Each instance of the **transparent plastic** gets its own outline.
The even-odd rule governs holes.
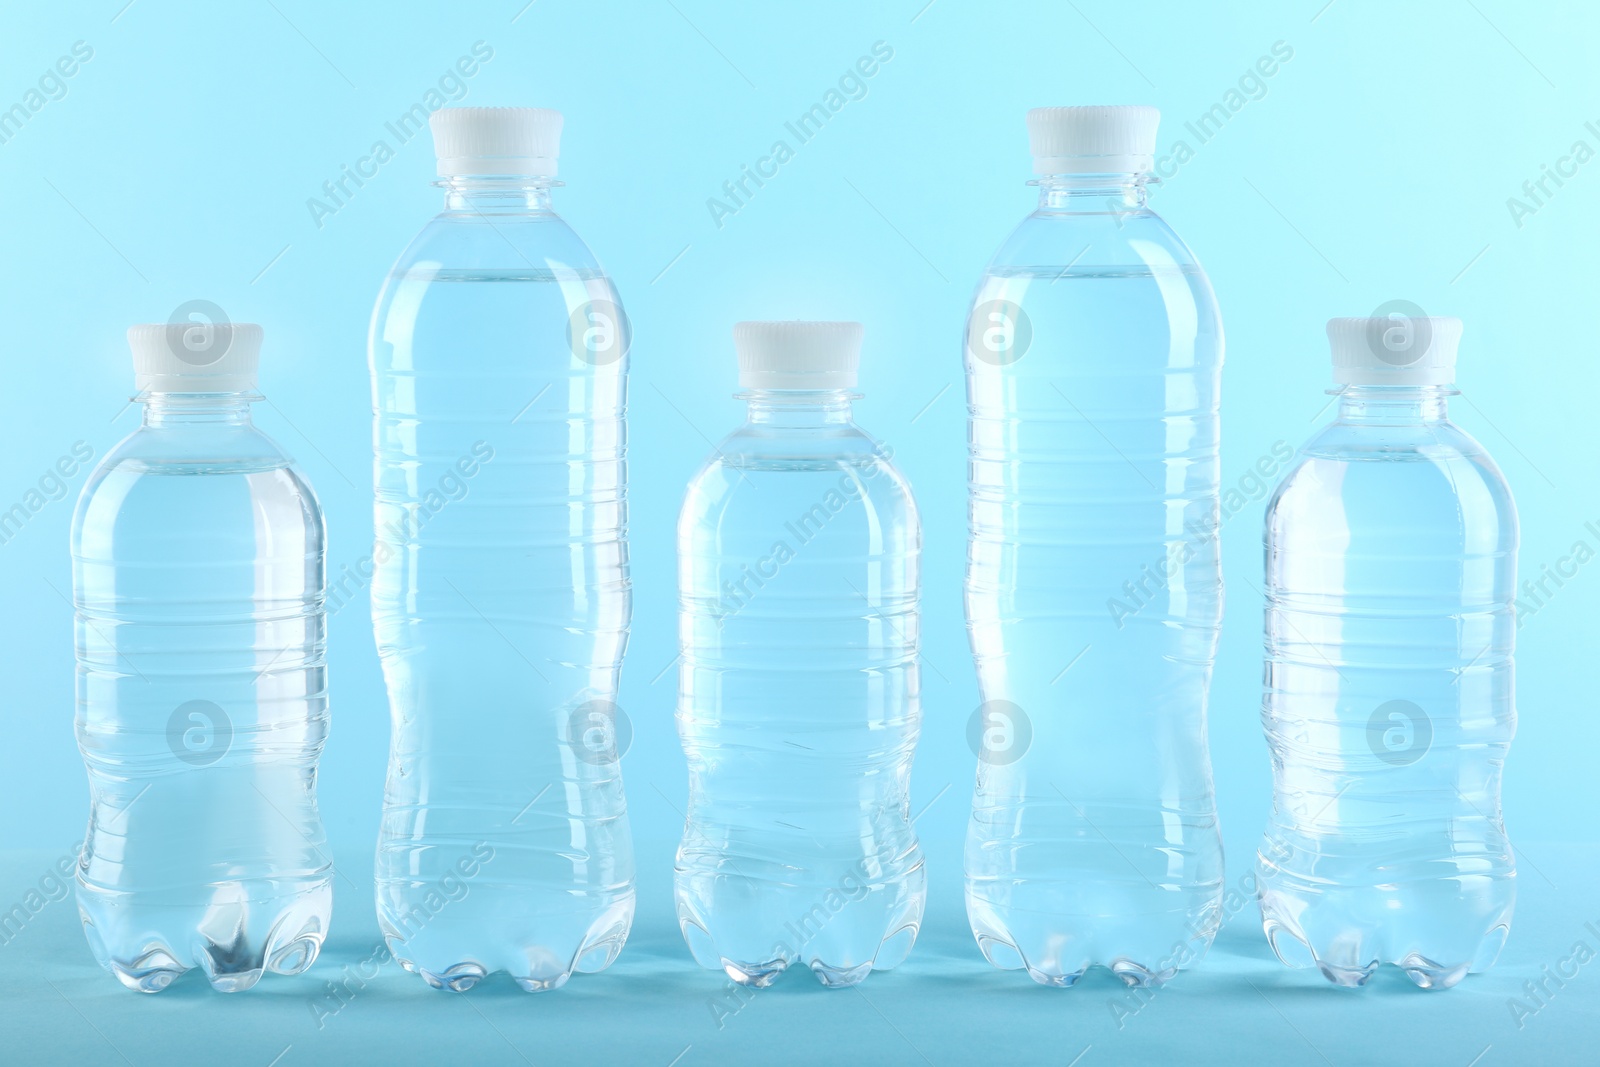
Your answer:
[[[1501,770],[1515,727],[1512,668],[1517,515],[1505,480],[1481,446],[1448,419],[1446,387],[1348,386],[1342,392],[1337,419],[1305,445],[1269,504],[1266,522],[1266,665],[1263,722],[1273,762],[1275,801],[1258,860],[1259,895],[1266,934],[1280,959],[1293,966],[1317,966],[1328,980],[1345,987],[1363,985],[1383,962],[1395,963],[1421,988],[1446,988],[1493,963],[1507,935],[1514,903],[1514,861],[1500,815]]]
[[[1159,984],[1204,954],[1219,924],[1223,868],[1206,734],[1206,704],[1220,621],[1218,405],[1223,336],[1211,286],[1189,250],[1146,202],[1147,174],[1042,177],[1039,204],[1004,244],[983,275],[970,316],[965,357],[969,405],[969,549],[965,606],[982,698],[971,732],[979,761],[965,860],[967,912],[977,941],[990,962],[1051,986],[1071,986],[1091,965],[1107,966],[1130,985]]]
[[[316,497],[289,458],[250,422],[251,394],[143,394],[143,424],[105,457],[80,495],[71,533],[77,648],[77,737],[90,777],[91,815],[76,879],[80,913],[95,958],[130,989],[158,993],[188,968],[199,968],[220,992],[246,991],[266,973],[297,974],[312,965],[327,934],[332,899],[331,868],[316,802],[316,766],[328,728],[325,664],[324,522]]]
[[[685,832],[677,857],[676,894],[679,925],[697,962],[747,986],[765,987],[793,963],[804,963],[825,986],[849,986],[906,959],[922,921],[926,882],[922,856],[909,817],[909,776],[920,725],[918,581],[920,529],[911,491],[882,448],[851,420],[851,395],[843,391],[750,391],[748,421],[718,445],[715,455],[691,481],[678,525],[681,653],[677,725],[689,764],[690,792]]]
[[[634,868],[620,765],[626,721],[615,704],[630,615],[625,489],[627,327],[616,292],[589,250],[550,206],[550,179],[461,179],[443,182],[448,203],[396,262],[375,307],[370,342],[375,418],[376,543],[371,580],[372,615],[392,712],[392,743],[377,861],[379,923],[396,958],[435,987],[463,991],[491,972],[505,971],[529,992],[560,987],[574,971],[598,971],[615,960],[634,914]]]

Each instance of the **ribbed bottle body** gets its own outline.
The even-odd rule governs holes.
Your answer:
[[[991,963],[1026,971],[1044,985],[1071,985],[1090,965],[1106,965],[1134,985],[1161,981],[1203,954],[1219,923],[1222,865],[1206,736],[1206,702],[1220,622],[1218,404],[1223,342],[1219,317],[1206,276],[1131,182],[1103,193],[1051,188],[995,259],[978,287],[967,332],[970,533],[965,606],[983,701],[973,731],[980,758],[966,853],[968,913],[975,935]]]
[[[874,442],[847,423],[795,427],[747,426],[727,439],[691,484],[678,526],[681,660],[677,723],[689,764],[690,798],[675,880],[680,926],[697,960],[745,984],[764,986],[792,963],[803,963],[826,985],[851,985],[906,958],[921,922],[926,891],[922,855],[910,822],[908,781],[920,724],[918,652],[920,528],[909,488]]]
[[[392,739],[377,867],[379,920],[396,957],[434,985],[464,990],[490,971],[507,971],[529,991],[558,987],[576,970],[601,970],[620,952],[634,909],[633,861],[616,737],[621,715],[615,701],[631,606],[626,539],[626,323],[612,284],[571,230],[547,208],[492,214],[467,205],[436,218],[395,266],[375,310],[371,343],[375,420],[376,535],[371,586],[373,618],[392,713]]]

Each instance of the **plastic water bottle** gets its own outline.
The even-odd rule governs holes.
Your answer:
[[[223,993],[250,989],[266,971],[295,975],[312,965],[327,933],[332,900],[331,872],[316,801],[316,766],[328,727],[324,651],[324,523],[316,497],[289,457],[251,422],[261,331],[259,325],[138,325],[129,330],[144,421],[94,470],[78,501],[71,538],[76,616],[77,736],[89,775],[92,811],[76,878],[80,913],[94,957],[130,989],[155,993],[195,966]]]
[[[488,973],[506,971],[527,991],[557,989],[575,971],[603,970],[620,952],[634,914],[634,866],[620,768],[627,724],[615,702],[630,617],[625,488],[626,324],[615,290],[591,253],[551,206],[562,116],[532,108],[446,108],[430,117],[446,205],[397,261],[376,304],[369,343],[375,407],[376,544],[371,589],[374,625],[391,707],[392,743],[376,870],[379,921],[394,957],[437,988],[465,991]]]
[[[1036,108],[1027,116],[1040,202],[997,253],[978,286],[966,336],[970,458],[970,537],[965,605],[982,698],[968,731],[979,760],[965,862],[968,916],[982,952],[996,967],[1021,968],[1045,986],[1071,986],[1091,965],[1106,965],[1131,986],[1158,984],[1203,955],[1219,923],[1223,867],[1206,736],[1206,703],[1220,620],[1218,402],[1223,335],[1211,287],[1192,253],[1146,204],[1159,113],[1148,107]]]
[[[862,332],[858,323],[744,322],[734,330],[748,420],[721,443],[689,486],[678,528],[681,662],[677,723],[689,764],[690,798],[675,874],[679,925],[697,962],[747,986],[764,987],[799,960],[827,987],[850,986],[905,959],[917,935],[926,900],[923,860],[909,817],[909,774],[920,723],[918,655],[919,523],[909,486],[889,462],[889,452],[854,424],[851,408]]]
[[[1334,319],[1328,325],[1339,397],[1338,417],[1304,446],[1270,503],[1266,523],[1266,667],[1263,721],[1273,761],[1275,802],[1258,861],[1258,891],[1266,934],[1279,958],[1292,966],[1314,966],[1339,986],[1362,986],[1383,962],[1396,963],[1421,988],[1446,988],[1493,963],[1507,937],[1514,901],[1514,859],[1500,819],[1501,768],[1514,731],[1513,654],[1517,519],[1509,488],[1485,450],[1447,417],[1461,321],[1400,313],[1387,317]]]

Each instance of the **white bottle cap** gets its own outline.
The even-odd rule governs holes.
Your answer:
[[[555,177],[563,118],[558,110],[522,107],[446,107],[433,112],[428,121],[433,135],[438,176],[516,176]]]
[[[1034,108],[1027,114],[1034,173],[1039,175],[1092,173],[1099,174],[1147,172],[1153,169],[1160,112],[1156,107],[1133,105]]]
[[[176,393],[237,393],[254,392],[262,332],[260,325],[245,323],[176,323],[134,325],[126,332],[134,360],[136,388],[141,392]]]
[[[734,333],[741,387],[748,389],[827,390],[852,388],[856,383],[863,327],[856,322],[746,321],[735,324]]]
[[[1457,348],[1463,327],[1460,318],[1446,317],[1406,316],[1397,314],[1387,317],[1330,319],[1326,328],[1332,351],[1333,377],[1336,383],[1348,385],[1436,385],[1453,383]]]

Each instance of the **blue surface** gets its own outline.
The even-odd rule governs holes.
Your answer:
[[[669,842],[641,842],[639,917],[623,956],[602,975],[578,975],[558,993],[527,994],[498,974],[463,996],[434,991],[384,958],[372,910],[365,849],[338,866],[335,931],[318,965],[299,978],[267,978],[248,994],[224,997],[191,973],[157,996],[124,991],[88,958],[70,901],[48,905],[0,953],[8,1063],[147,1064],[194,1061],[195,1049],[226,1050],[228,1062],[249,1067],[382,1063],[585,1064],[857,1063],[887,1065],[1180,1063],[1407,1064],[1479,1065],[1586,1062],[1600,1021],[1600,958],[1534,1002],[1522,987],[1565,965],[1579,943],[1600,956],[1600,910],[1589,893],[1600,848],[1542,845],[1524,848],[1519,917],[1500,966],[1445,993],[1421,992],[1395,968],[1385,968],[1364,990],[1339,990],[1311,972],[1286,970],[1269,955],[1252,901],[1229,920],[1204,963],[1153,993],[1133,994],[1106,971],[1094,971],[1071,990],[1049,989],[989,966],[978,953],[961,913],[958,855],[935,858],[928,924],[908,963],[850,989],[826,990],[801,970],[762,990],[747,990],[693,964],[672,920]],[[39,852],[7,855],[1,886],[14,898],[58,857]]]
[[[1398,1061],[1489,1064],[1593,1059],[1600,963],[1586,965],[1519,1032],[1506,999],[1600,927],[1595,627],[1600,610],[1600,505],[1595,496],[1595,234],[1600,232],[1599,12],[1574,2],[1532,8],[1505,0],[1273,0],[1128,6],[959,0],[744,5],[687,0],[346,3],[65,2],[11,6],[0,31],[0,111],[26,95],[80,40],[93,50],[0,145],[5,390],[0,390],[0,514],[23,505],[0,544],[6,710],[0,758],[0,850],[1,908],[10,908],[82,831],[88,798],[72,731],[72,652],[66,531],[83,466],[53,467],[81,441],[99,458],[130,429],[131,366],[122,331],[200,297],[265,326],[260,424],[297,456],[327,508],[334,576],[371,553],[371,423],[364,336],[384,271],[439,204],[426,137],[399,143],[385,125],[441,84],[465,103],[553,105],[567,115],[558,205],[614,276],[635,326],[630,420],[635,618],[621,694],[635,737],[624,764],[641,871],[641,924],[614,970],[540,999],[493,988],[452,1000],[389,974],[317,1034],[305,997],[373,949],[369,876],[389,730],[364,591],[336,600],[330,632],[331,735],[320,790],[341,871],[330,951],[308,975],[228,999],[185,986],[137,999],[94,968],[67,903],[52,904],[0,956],[0,1058],[23,1063],[122,1061],[95,1028],[141,1066],[226,1048],[247,1065],[331,1060],[520,1062],[496,1026],[531,1060],[664,1064],[730,1060],[918,1062],[897,1028],[939,1063],[989,1057],[1087,1065],[1173,1050],[1282,1061],[1335,1064]],[[1522,576],[1546,585],[1526,600],[1518,639],[1519,731],[1506,767],[1506,821],[1522,865],[1519,912],[1500,969],[1433,996],[1389,975],[1354,997],[1273,964],[1246,907],[1209,958],[1116,1032],[1105,983],[1056,994],[982,965],[960,919],[959,852],[975,763],[964,730],[977,700],[959,599],[965,551],[965,432],[959,349],[965,306],[984,263],[1033,202],[1022,114],[1037,104],[1139,102],[1161,106],[1168,181],[1153,197],[1211,275],[1229,339],[1223,387],[1226,613],[1211,710],[1211,737],[1231,885],[1243,878],[1270,800],[1261,727],[1261,511],[1269,487],[1252,470],[1279,440],[1297,447],[1327,413],[1325,321],[1402,298],[1466,320],[1456,418],[1497,456],[1522,512]],[[737,422],[730,324],[740,318],[853,317],[866,323],[859,419],[885,441],[916,490],[925,526],[925,726],[912,785],[930,861],[930,926],[905,969],[836,995],[794,980],[767,991],[717,1031],[705,1002],[721,986],[692,968],[665,911],[686,780],[671,717],[675,671],[673,517],[712,439]],[[880,40],[894,56],[736,212],[707,206]],[[394,154],[333,211],[307,204],[383,137]],[[1237,89],[1237,110],[1202,140],[1186,127]],[[1281,40],[1294,50],[1269,79],[1240,81]],[[469,78],[445,74],[480,40],[494,50]],[[1547,167],[1568,172],[1534,200],[1522,189]]]

